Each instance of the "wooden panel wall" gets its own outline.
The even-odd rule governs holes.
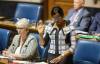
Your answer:
[[[58,6],[61,6],[61,7],[64,10],[64,13],[66,15],[68,10],[69,10],[69,8],[71,8],[73,3],[73,0],[43,0],[43,2],[40,4],[43,5],[43,11],[42,11],[43,13],[42,13],[42,19],[45,20],[49,19],[51,16],[50,16],[50,13],[53,6],[59,5]],[[19,3],[19,1],[24,2],[23,0],[19,0],[17,1],[17,0],[15,0],[13,1],[13,0],[0,0],[1,4],[3,3],[3,5],[6,5],[4,4],[6,2],[8,5],[9,3],[14,3],[14,4],[12,4],[12,6],[16,6],[17,3]],[[4,9],[6,9],[6,7],[9,7],[9,5],[5,7],[3,6],[2,7],[4,7]],[[27,3],[34,3],[27,0],[28,1]],[[13,11],[15,10],[16,7],[14,7]],[[14,13],[12,14],[13,15]],[[26,1],[25,1],[26,2]],[[4,3],[3,2],[4,2]],[[1,5],[0,6],[1,6]],[[0,9],[1,9],[1,8]],[[7,12],[8,13],[8,12]]]
[[[87,7],[98,8],[100,8],[100,0],[85,0],[85,5],[83,6]]]

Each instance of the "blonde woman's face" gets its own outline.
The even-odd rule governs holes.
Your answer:
[[[27,33],[27,29],[23,28],[17,28],[17,30],[18,34],[22,35]]]

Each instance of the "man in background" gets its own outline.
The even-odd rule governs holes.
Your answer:
[[[100,36],[100,11],[98,14],[97,12],[93,20],[89,30],[90,33],[97,36]]]
[[[65,16],[65,20],[69,20],[70,22],[70,26],[71,26],[75,28],[75,30],[88,31],[89,26],[90,22],[90,14],[83,6],[85,2],[84,0],[74,0],[74,5],[73,3],[74,7],[71,9],[70,9],[67,16]]]

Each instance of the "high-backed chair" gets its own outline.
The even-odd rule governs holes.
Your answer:
[[[40,61],[45,61],[47,59],[48,49],[49,45],[47,45],[43,48],[41,48],[39,37],[39,34],[35,33],[32,35],[35,36],[37,40],[38,44],[38,50],[40,58]]]
[[[8,47],[9,37],[10,39],[9,35],[10,37],[10,31],[6,29],[1,29],[0,27],[0,51],[1,51]]]
[[[98,42],[91,41],[79,40],[77,45],[76,48],[73,58],[73,60],[74,64],[99,64],[100,60],[100,43]]]
[[[25,3],[18,3],[17,6],[15,13],[14,20],[16,23],[16,20],[21,18],[25,18],[29,19],[30,23],[36,22],[40,19],[42,11],[42,6],[37,4]]]

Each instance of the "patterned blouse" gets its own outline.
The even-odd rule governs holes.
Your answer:
[[[73,31],[72,33],[72,29],[68,26],[65,25],[62,29],[59,29],[56,25],[55,23],[53,26],[47,26],[45,27],[45,31],[44,35],[45,43],[49,43],[50,46],[48,52],[52,54],[61,54],[65,52],[63,51],[70,50],[72,52],[73,52],[76,44],[75,40],[76,42],[75,38],[74,34],[75,35]],[[56,48],[57,48],[57,49],[56,50]]]

